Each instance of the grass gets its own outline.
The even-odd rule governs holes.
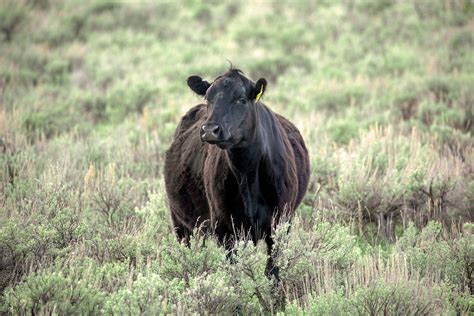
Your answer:
[[[232,2],[133,3],[92,0],[81,3],[45,0],[41,1],[5,1],[0,7],[0,313],[13,314],[154,314],[227,313],[260,314],[468,314],[473,312],[473,222],[474,189],[472,144],[474,89],[474,4],[467,0],[415,2],[379,1],[298,1],[287,4],[266,1]],[[186,78],[195,73],[211,80],[229,67],[228,59],[254,80],[264,76],[270,83],[263,102],[292,120],[302,132],[310,153],[312,172],[308,193],[298,210],[289,235],[284,223],[273,233],[277,242],[274,256],[281,268],[281,281],[278,285],[264,276],[266,257],[263,244],[254,245],[243,237],[237,244],[233,264],[212,236],[196,235],[189,249],[176,241],[172,232],[162,176],[164,154],[181,115],[201,100],[186,87]]]

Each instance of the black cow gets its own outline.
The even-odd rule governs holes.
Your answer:
[[[204,97],[205,103],[195,106],[186,113],[177,127],[171,147],[166,153],[165,170],[166,189],[170,204],[172,221],[178,238],[187,241],[194,227],[202,224],[212,230],[226,247],[230,248],[237,232],[243,232],[251,236],[254,242],[264,238],[270,255],[273,242],[271,235],[273,225],[283,219],[291,219],[307,188],[310,171],[307,149],[298,129],[287,119],[275,113],[260,101],[268,83],[262,78],[255,83],[245,77],[239,69],[231,69],[210,83],[197,76],[190,76],[187,81],[189,87],[198,94]],[[277,274],[270,256],[267,266],[267,273]]]

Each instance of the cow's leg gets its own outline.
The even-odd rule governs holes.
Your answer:
[[[227,253],[226,252],[227,259],[229,259],[231,263],[234,263],[234,253],[235,255],[234,246],[234,241],[232,233],[230,230],[223,226],[217,226],[214,231],[215,236],[216,236],[219,243],[219,244],[225,248]]]
[[[279,267],[275,265],[272,253],[274,242],[271,237],[266,237],[265,240],[267,244],[267,250],[268,256],[266,268],[266,275],[270,280],[273,276],[275,279],[271,288],[274,307],[277,310],[285,310],[286,295],[281,284],[280,274]]]
[[[270,279],[273,275],[278,283],[280,280],[279,271],[279,267],[274,264],[273,256],[272,255],[272,251],[274,242],[271,236],[265,236],[265,241],[267,245],[267,252],[268,256],[266,268],[266,274]]]
[[[190,238],[195,228],[205,231],[206,225],[204,225],[208,216],[205,203],[198,197],[188,193],[184,187],[178,190],[174,189],[168,190],[168,196],[172,222],[175,233],[179,241],[183,241],[187,245],[189,245]]]
[[[178,241],[186,243],[184,244],[188,246],[189,246],[190,237],[192,233],[192,231],[185,225],[181,222],[173,211],[172,210],[171,215],[172,221],[174,229],[174,231],[177,237]]]

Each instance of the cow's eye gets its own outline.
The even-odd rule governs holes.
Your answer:
[[[245,104],[246,103],[246,99],[242,97],[238,99],[238,102],[242,104]]]

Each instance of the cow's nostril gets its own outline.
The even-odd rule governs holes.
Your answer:
[[[217,135],[219,133],[220,127],[217,125],[216,125],[211,128],[211,132],[215,135]]]

